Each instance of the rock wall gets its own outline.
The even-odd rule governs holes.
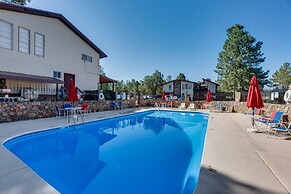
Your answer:
[[[64,104],[70,102],[56,102],[40,101],[38,102],[0,102],[0,123],[17,121],[21,120],[25,120],[43,118],[52,117],[56,116],[55,105],[57,105],[62,108]],[[111,101],[85,101],[81,103],[79,102],[74,103],[74,106],[81,106],[82,103],[87,103],[89,106],[89,110],[90,112],[94,112],[112,110]],[[122,101],[123,107],[126,108],[131,108],[135,106],[135,101]]]
[[[225,107],[225,112],[249,113],[252,111],[251,108],[247,108],[246,106],[246,102],[223,101],[214,101],[210,103],[209,109],[212,110],[217,110],[216,106],[220,103],[222,107]],[[260,114],[263,115],[270,115],[273,110],[279,111],[283,111],[286,116],[287,114],[290,122],[291,120],[291,103],[285,104],[276,104],[264,103],[264,108],[261,109]],[[155,102],[160,102],[160,100],[141,100],[140,106],[145,107],[150,107],[150,106],[154,107]],[[202,109],[205,102],[203,101],[190,101],[185,103],[187,108],[190,104],[190,103],[194,103],[196,109]],[[172,101],[173,103],[172,107],[174,108],[178,108],[182,102],[177,100],[178,101]]]
[[[42,101],[40,102],[0,102],[0,123],[41,118],[54,117],[55,115],[55,104],[62,108],[64,104],[70,102],[54,102]],[[222,107],[226,108],[225,112],[233,112],[244,113],[251,112],[251,109],[246,107],[246,102],[222,101],[215,101],[210,103],[210,110],[215,110],[219,102]],[[291,104],[274,104],[264,103],[265,107],[262,108],[261,115],[270,115],[273,110],[283,111],[289,121],[291,121]],[[81,103],[79,102],[74,103],[74,106],[81,106],[82,103],[86,103],[89,104],[89,111],[94,112],[112,110],[111,101],[85,101]],[[156,102],[158,103],[162,102],[159,100],[155,100],[152,99],[148,100],[140,100],[138,104],[139,107],[154,107]],[[123,107],[126,108],[131,108],[136,107],[136,100],[129,100],[127,101],[122,101]],[[186,103],[186,107],[188,107],[190,103],[194,103],[196,109],[202,109],[205,102],[203,101],[191,101]],[[177,100],[172,102],[172,108],[178,108],[182,102]]]

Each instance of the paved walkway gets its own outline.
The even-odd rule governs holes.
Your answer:
[[[275,193],[290,193],[291,189],[291,141],[286,140],[282,137],[270,136],[260,133],[247,133],[245,129],[249,127],[250,122],[246,115],[231,113],[213,113],[211,112],[205,147],[204,154],[199,182],[195,193],[202,194],[236,193],[240,194]],[[0,194],[17,194],[28,193],[32,194],[45,193],[59,193],[47,184],[5,148],[1,144],[0,149]],[[17,122],[0,124],[0,141],[1,143],[6,139],[21,133],[60,126],[68,125],[66,118],[49,118],[29,121],[21,121]],[[119,111],[111,111],[92,113],[85,117],[85,121],[95,120],[101,118],[110,117],[135,111],[135,109],[128,109]],[[218,172],[211,172],[210,170]]]
[[[287,136],[280,137],[263,133],[247,133],[245,129],[250,128],[250,119],[247,115],[232,113],[211,113],[207,135],[202,166],[198,185],[195,194],[224,194],[228,193],[243,194],[277,194],[290,193],[291,189],[291,140],[283,140]],[[217,173],[214,172],[216,169]]]

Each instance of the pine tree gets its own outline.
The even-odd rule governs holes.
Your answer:
[[[147,93],[148,94],[154,95],[161,94],[162,88],[162,83],[164,83],[164,75],[160,72],[157,70],[151,75],[145,76],[143,80],[144,86]]]
[[[179,80],[186,80],[186,75],[185,77],[184,73],[180,73],[177,77],[176,79]]]
[[[170,75],[169,74],[166,78],[166,82],[172,81],[172,76]]]
[[[223,49],[219,54],[216,70],[214,70],[218,75],[217,81],[220,85],[220,90],[230,92],[238,91],[239,92],[248,90],[250,80],[253,75],[256,75],[257,78],[261,87],[269,83],[268,79],[267,79],[269,71],[263,71],[262,67],[259,65],[265,61],[264,54],[261,52],[262,42],[256,42],[256,39],[248,32],[244,30],[244,26],[237,24],[227,30],[227,38],[224,44]]]
[[[272,84],[277,84],[283,88],[283,89],[287,89],[288,87],[291,83],[291,68],[290,63],[286,62],[280,67],[280,69],[278,70],[273,74],[271,79],[270,80],[274,83]]]

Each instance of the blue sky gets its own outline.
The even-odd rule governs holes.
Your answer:
[[[102,50],[109,56],[101,60],[101,64],[104,68],[106,75],[117,80],[128,80],[132,79],[141,80],[144,76],[152,74],[157,69],[166,76],[171,75],[173,79],[181,72],[185,74],[187,79],[194,81],[200,81],[204,78],[217,79],[217,74],[213,71],[216,67],[218,54],[222,50],[226,37],[226,29],[238,23],[244,26],[247,31],[259,41],[263,42],[262,51],[267,60],[262,64],[263,70],[270,70],[269,77],[285,62],[291,62],[291,0],[246,0],[242,1],[236,0],[123,0],[89,0],[85,1],[69,0],[33,0],[26,6],[61,13]]]

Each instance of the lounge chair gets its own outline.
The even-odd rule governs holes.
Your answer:
[[[276,126],[271,127],[270,129],[275,132],[288,132],[291,136],[291,124],[290,122],[286,128],[286,125],[285,124],[281,124]]]
[[[218,103],[216,107],[217,110],[221,111],[222,109],[222,107],[220,103]]]
[[[110,106],[112,110],[115,110],[116,108],[115,102],[111,102],[111,105]]]
[[[122,109],[123,107],[123,105],[121,101],[119,102],[118,103],[118,109]]]
[[[177,108],[181,110],[181,109],[185,110],[186,108],[186,104],[185,103],[181,103],[181,105]]]
[[[284,113],[285,112],[279,112],[279,111],[275,113],[273,118],[271,118],[264,120],[258,120],[261,122],[271,126],[275,125],[280,123],[281,120]]]
[[[168,107],[169,107],[173,108],[172,107],[173,102],[171,101],[168,102]]]
[[[188,106],[187,110],[195,110],[195,104],[194,103],[190,103],[189,108]]]
[[[276,112],[274,116],[275,117],[266,121],[264,120],[260,120],[260,122],[266,124],[266,130],[268,130],[270,134],[270,131],[273,129],[271,128],[278,127],[282,127],[280,126],[284,123],[281,122],[284,112]]]
[[[261,118],[261,115],[258,119],[258,120],[263,121],[267,121],[273,119],[277,111],[273,111],[270,116],[262,116]]]

